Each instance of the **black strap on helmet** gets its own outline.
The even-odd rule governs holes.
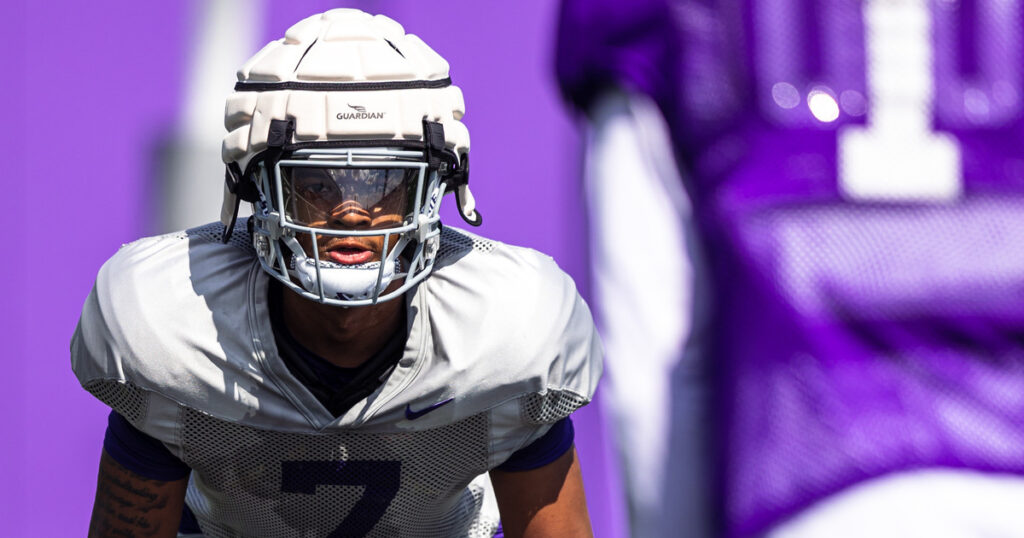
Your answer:
[[[456,167],[450,172],[448,182],[453,187],[457,187],[463,185],[468,185],[469,181],[469,153],[460,154],[460,161],[459,166]]]
[[[441,169],[441,163],[448,160],[444,158],[445,140],[444,125],[438,122],[434,122],[424,118],[423,121],[423,131],[424,153],[429,169],[437,171]]]
[[[258,198],[258,193],[255,183],[248,177],[243,175],[237,164],[233,162],[226,165],[225,180],[228,190],[240,199],[249,202],[255,202]]]
[[[430,169],[439,171],[443,177],[449,189],[455,191],[460,216],[469,224],[473,226],[478,226],[483,222],[479,211],[475,211],[476,219],[471,220],[464,215],[462,211],[463,202],[458,187],[469,184],[469,158],[468,153],[464,153],[456,159],[454,154],[445,150],[445,138],[443,124],[424,119],[423,123],[425,156]],[[442,170],[442,162],[447,165]]]
[[[235,205],[230,225],[225,226],[221,239],[223,243],[227,243],[230,239],[237,216],[241,201],[256,203],[259,199],[259,192],[253,177],[258,162],[273,162],[279,158],[285,146],[289,144],[295,129],[294,120],[281,120],[273,119],[270,123],[267,141],[268,148],[250,161],[244,173],[235,161],[226,165],[225,182],[229,191],[236,196]]]

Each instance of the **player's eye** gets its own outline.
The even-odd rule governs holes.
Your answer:
[[[314,183],[308,183],[300,186],[298,190],[305,195],[322,195],[326,193],[328,189],[327,185],[321,182]]]

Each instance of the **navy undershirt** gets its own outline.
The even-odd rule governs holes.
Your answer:
[[[190,468],[168,450],[164,444],[134,427],[116,411],[111,411],[103,445],[107,454],[123,467],[143,477],[164,481],[172,481],[182,479],[188,476]],[[341,368],[312,353],[294,339],[278,316],[272,316],[276,339],[280,342],[279,349],[289,351],[288,357],[283,357],[289,365],[316,374],[318,389],[335,387],[340,390],[359,372],[360,368]],[[548,432],[527,446],[513,453],[511,457],[495,469],[502,471],[525,471],[541,467],[559,458],[571,447],[574,439],[574,430],[571,420],[567,417],[552,425]],[[198,532],[192,513],[186,513],[183,518],[181,531]]]

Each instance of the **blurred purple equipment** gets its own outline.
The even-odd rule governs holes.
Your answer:
[[[1024,520],[1001,499],[1024,499],[1024,243],[1024,22],[1020,0],[865,0],[659,1],[563,0],[556,66],[564,93],[590,120],[585,186],[591,209],[591,242],[598,309],[608,347],[613,396],[635,536],[847,536],[854,536],[938,535],[975,536],[982,520],[993,536],[1021,536]],[[655,350],[629,323],[679,319],[656,337],[663,344]],[[622,253],[623,239],[655,271],[639,282]],[[635,437],[645,421],[668,429],[657,436]],[[623,198],[654,205],[629,206],[629,220],[621,217]],[[661,297],[639,299],[653,283]],[[635,397],[646,390],[661,401]]]

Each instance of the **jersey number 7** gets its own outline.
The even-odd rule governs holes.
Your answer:
[[[400,488],[401,462],[395,461],[356,460],[352,461],[288,461],[282,462],[281,492],[315,495],[318,486],[324,485],[365,486],[364,493],[337,527],[328,536],[332,538],[352,538],[365,536],[378,522],[387,510]]]

